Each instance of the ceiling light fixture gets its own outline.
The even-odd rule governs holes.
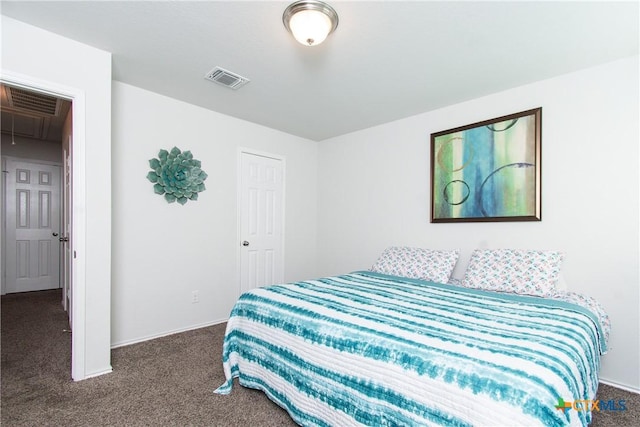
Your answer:
[[[335,30],[338,24],[338,16],[335,10],[330,6],[324,2],[312,0],[301,0],[293,3],[287,7],[283,14],[283,22],[285,27],[294,37],[300,43],[307,46],[314,46],[323,42],[329,34]]]

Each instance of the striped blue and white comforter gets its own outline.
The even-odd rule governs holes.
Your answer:
[[[556,300],[487,292],[362,271],[344,275],[256,289],[242,295],[233,309],[227,327],[223,351],[223,364],[227,382],[215,391],[221,394],[230,393],[234,377],[244,386],[262,390],[274,401],[287,410],[295,421],[303,426],[395,425],[402,426],[425,425],[587,425],[591,418],[590,412],[555,409],[560,397],[565,401],[594,399],[598,384],[600,354],[604,351],[601,330],[595,315],[579,306]]]

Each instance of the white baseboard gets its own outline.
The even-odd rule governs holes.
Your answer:
[[[102,371],[96,372],[89,374],[88,374],[83,378],[79,380],[74,380],[76,381],[80,381],[96,377],[107,374],[112,373],[113,371],[112,367],[109,367],[109,368]]]
[[[143,337],[131,340],[118,342],[111,344],[111,349],[122,347],[139,343],[175,334],[180,333],[211,326],[226,322],[229,320],[226,318],[204,323],[190,326],[161,333]]]
[[[600,379],[600,383],[614,387],[630,392],[638,394],[640,394],[640,389],[627,385],[622,384],[612,381],[604,379]]]

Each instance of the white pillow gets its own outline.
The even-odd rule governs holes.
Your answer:
[[[568,291],[568,286],[565,278],[561,271],[558,276],[558,280],[556,284],[556,290],[559,291]]]
[[[563,253],[556,251],[517,250],[509,249],[482,250],[477,249],[473,252],[461,284],[466,287],[501,292],[508,292],[538,296],[549,296],[555,291],[559,276],[561,264],[564,257]]]
[[[404,247],[390,247],[385,249],[371,269],[371,271],[391,275],[426,280],[439,283],[447,283],[456,264],[459,254],[459,250],[433,250],[420,248]]]

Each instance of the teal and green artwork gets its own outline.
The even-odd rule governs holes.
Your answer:
[[[540,178],[541,139],[541,108],[530,110],[436,133],[431,134],[431,222],[537,221],[541,221]]]
[[[149,160],[149,165],[152,169],[147,175],[147,179],[155,185],[153,187],[156,194],[163,195],[166,201],[170,203],[177,202],[182,205],[186,204],[188,200],[195,201],[198,199],[198,193],[206,190],[204,182],[208,176],[201,168],[201,161],[194,159],[190,151],[182,151],[175,146],[169,151],[162,149],[158,152],[158,158],[153,158]]]

